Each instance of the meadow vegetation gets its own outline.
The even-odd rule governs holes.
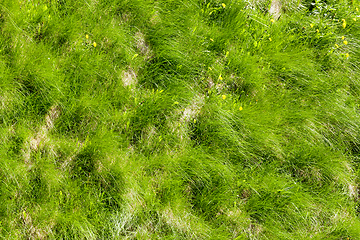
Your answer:
[[[283,11],[279,19],[275,19],[268,13],[270,1],[213,0],[1,0],[0,8],[0,239],[332,239],[360,239],[360,204],[359,200],[360,168],[360,47],[360,17],[358,1],[335,0],[319,1],[283,1]]]

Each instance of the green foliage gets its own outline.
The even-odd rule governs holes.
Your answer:
[[[357,239],[360,234],[359,176],[360,103],[359,54],[360,21],[357,1],[282,1],[283,8],[280,19],[275,20],[268,14],[271,1],[163,0],[158,1],[124,0],[99,1],[45,0],[15,1],[5,0],[0,3],[0,223],[1,239],[311,239]]]

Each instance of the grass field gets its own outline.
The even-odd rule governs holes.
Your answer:
[[[270,1],[212,0],[1,0],[0,8],[0,239],[293,239],[360,239],[360,204],[359,200],[360,168],[360,1],[283,1],[283,12],[278,21],[268,14]]]

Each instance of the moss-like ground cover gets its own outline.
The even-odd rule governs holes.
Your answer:
[[[360,47],[360,14],[358,1],[283,1],[283,13],[279,19],[273,19],[268,12],[270,1],[211,0],[1,0],[0,8],[0,238],[9,239],[360,239],[359,167],[360,157]]]

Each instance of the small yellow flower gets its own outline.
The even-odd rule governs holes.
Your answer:
[[[95,48],[97,46],[96,42],[94,42],[93,45]]]
[[[335,44],[336,48],[339,48],[339,45],[337,44]]]
[[[356,21],[356,18],[353,18],[353,21]]]
[[[222,3],[222,7],[225,8],[226,7],[225,3]]]
[[[207,68],[211,71],[212,71],[212,68],[210,67]]]
[[[344,19],[342,19],[343,23],[342,25],[344,29],[346,26],[346,20]]]
[[[210,40],[211,41],[213,42],[214,41],[211,37]]]
[[[346,53],[345,57],[346,55],[346,58],[349,58],[349,53]]]
[[[244,108],[240,106],[239,110],[242,111],[243,109]]]
[[[272,38],[269,38],[269,41],[272,41]]]
[[[345,36],[342,36],[341,39],[344,40],[345,38]]]
[[[348,43],[349,42],[345,40],[344,42],[343,40],[344,45],[347,45]]]
[[[317,33],[319,33],[319,29],[316,29]]]
[[[273,24],[275,20],[273,19],[270,20]]]
[[[315,26],[312,24],[310,24],[310,27],[313,28]]]
[[[226,99],[226,95],[222,95],[222,99],[225,100]]]
[[[219,76],[219,80],[223,80],[222,76],[220,74]]]
[[[86,35],[86,39],[89,39],[89,35],[87,33]]]
[[[138,55],[139,54],[134,54],[132,58],[132,60],[136,58]]]
[[[196,119],[193,119],[193,122],[196,123]]]

